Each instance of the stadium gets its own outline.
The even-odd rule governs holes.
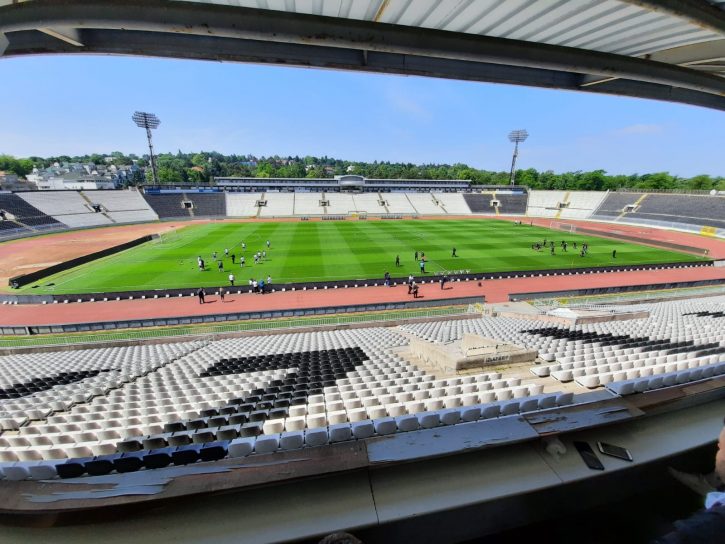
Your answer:
[[[725,383],[725,196],[718,192],[536,190],[520,185],[479,185],[466,180],[377,179],[345,174],[334,178],[215,178],[211,184],[151,185],[121,190],[0,191],[0,535],[9,540],[76,542],[104,536],[107,541],[173,539],[182,542],[314,542],[331,533],[348,530],[366,542],[470,542],[531,525],[562,542],[563,528],[546,528],[579,512],[657,492],[670,467],[706,471],[722,421]],[[654,24],[652,65],[637,48],[616,54],[575,47],[579,61],[553,56],[546,63],[513,48],[490,67],[492,53],[471,52],[495,44],[449,41],[442,33],[454,13],[426,25],[386,21],[419,9],[404,2],[366,2],[366,13],[331,16],[324,0],[321,13],[279,9],[237,7],[208,2],[153,2],[138,15],[129,1],[111,8],[96,2],[67,2],[61,14],[51,2],[0,3],[0,47],[11,57],[41,53],[117,53],[305,65],[547,86],[670,100],[725,110],[723,79],[696,66],[715,62],[708,46],[721,47],[725,16],[717,2],[689,2],[681,9],[653,8],[649,2],[602,2],[627,17],[656,15],[669,31],[693,32],[692,43],[676,41]],[[358,31],[371,49],[360,68],[352,54]],[[557,8],[538,0],[529,8],[547,20]],[[577,27],[587,22],[577,10],[556,20]],[[407,33],[417,31],[431,39],[419,52]],[[528,41],[550,53],[565,46]],[[308,33],[294,38],[290,25],[306,25]],[[169,31],[192,18],[188,33]],[[411,57],[405,67],[393,63],[396,54]],[[259,39],[276,55],[254,51]],[[207,37],[195,24],[220,31]],[[688,48],[689,62],[672,51]],[[534,12],[517,29],[536,23]],[[592,72],[578,73],[584,59]]]

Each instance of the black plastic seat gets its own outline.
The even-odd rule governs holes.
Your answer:
[[[56,465],[56,470],[60,478],[74,478],[82,476],[86,471],[85,463],[93,460],[93,456],[84,458],[70,459],[64,463]]]
[[[214,433],[210,431],[206,430],[202,430],[192,435],[192,440],[194,444],[201,444],[215,441],[216,437]]]
[[[121,457],[123,454],[118,453],[95,457],[94,459],[85,463],[85,468],[89,475],[93,476],[97,476],[109,474],[114,468],[114,460]]]
[[[257,410],[249,414],[249,418],[250,422],[258,422],[267,419],[268,415],[268,410],[266,409],[262,409],[264,410]]]
[[[219,416],[210,417],[207,422],[207,427],[218,427],[223,426],[228,424],[228,418],[222,415],[217,415]]]
[[[186,427],[189,430],[195,430],[205,428],[207,427],[207,423],[205,418],[201,418],[197,419],[191,420],[187,422]]]
[[[142,458],[144,466],[149,469],[163,468],[167,466],[171,463],[172,459],[171,455],[177,449],[174,447],[167,447],[148,451]]]
[[[131,438],[123,441],[117,444],[117,448],[119,452],[124,453],[138,451],[143,450],[141,440],[135,438]]]
[[[207,443],[200,450],[199,454],[202,461],[213,461],[222,459],[227,456],[229,441],[217,441],[215,442]]]
[[[238,413],[230,415],[228,420],[228,424],[233,425],[237,425],[247,423],[248,419],[248,412]]]
[[[263,423],[259,421],[245,423],[240,430],[240,437],[248,437],[257,436],[262,434]]]
[[[268,415],[269,419],[276,419],[283,418],[287,417],[289,410],[285,407],[278,407],[270,410]]]
[[[113,465],[115,470],[120,473],[134,472],[140,470],[143,466],[143,456],[148,452],[142,451],[123,453],[120,457],[113,460]]]
[[[164,423],[163,429],[165,433],[170,433],[182,431],[186,430],[186,426],[182,422],[178,421],[176,422]]]
[[[182,465],[191,464],[197,462],[200,457],[199,452],[202,447],[200,444],[192,444],[178,447],[171,455],[172,461],[174,465]]]

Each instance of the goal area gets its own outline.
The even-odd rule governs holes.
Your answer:
[[[551,221],[549,227],[552,229],[559,230],[571,233],[576,233],[577,229],[576,225],[569,223],[562,222],[556,221]]]

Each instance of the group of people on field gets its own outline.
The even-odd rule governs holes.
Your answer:
[[[545,237],[542,243],[538,241],[532,244],[531,248],[535,251],[540,251],[549,248],[551,255],[554,255],[556,251],[556,243],[552,240],[548,241]],[[579,250],[580,257],[584,257],[588,254],[589,246],[586,242],[582,243],[579,249],[576,241],[571,242],[571,243],[574,250],[580,249]],[[564,253],[568,252],[569,241],[561,240],[559,246]],[[616,259],[616,250],[613,250],[612,257]]]
[[[261,293],[271,284],[272,280],[269,274],[266,280],[261,280],[249,279],[250,291]],[[260,264],[267,256],[267,250],[271,250],[271,244],[270,240],[266,240],[266,249],[255,252],[253,256],[255,264]],[[218,258],[218,251],[213,251],[211,255],[212,259],[217,262],[218,271],[225,272],[224,258]],[[231,259],[232,264],[236,264],[236,254],[228,248],[224,248],[224,257]],[[200,304],[205,304],[206,291],[202,288],[199,288],[196,293]],[[197,257],[197,264],[200,271],[206,271],[206,264],[201,255]],[[234,273],[230,272],[228,276],[228,280],[231,287],[235,287],[236,278]],[[242,269],[246,262],[244,254],[239,257],[239,264]],[[240,244],[242,253],[246,252],[247,245],[243,240]],[[219,292],[221,301],[224,301],[225,291],[222,287]]]

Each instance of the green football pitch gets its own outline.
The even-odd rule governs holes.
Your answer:
[[[359,221],[216,223],[189,226],[137,247],[49,277],[24,287],[20,291],[27,294],[113,292],[135,290],[228,285],[229,272],[235,275],[237,285],[246,285],[250,278],[265,279],[270,276],[274,284],[331,280],[380,280],[387,270],[394,277],[420,274],[419,263],[414,260],[416,251],[425,253],[426,274],[432,277],[441,272],[489,272],[695,261],[698,257],[629,243],[495,220],[392,220],[388,221]],[[557,243],[554,256],[548,250],[534,251],[531,244],[545,240]],[[589,253],[583,257],[572,247],[575,241],[579,249],[584,242],[589,243]],[[267,251],[266,258],[256,265],[252,256],[258,251]],[[206,269],[202,272],[196,263],[199,256],[205,261]],[[564,252],[560,246],[561,239],[569,243],[568,252]],[[395,266],[396,255],[400,255],[400,267]],[[218,260],[223,261],[223,272],[218,269]],[[238,263],[241,256],[246,259],[243,267]],[[236,256],[237,264],[232,264],[231,254]],[[457,249],[457,257],[452,256],[452,247]],[[225,249],[229,249],[229,257],[225,257]]]

